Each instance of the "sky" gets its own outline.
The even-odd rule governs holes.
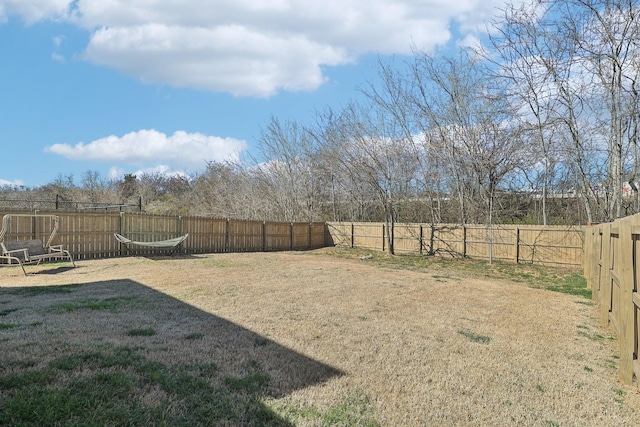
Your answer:
[[[77,185],[87,171],[97,171],[104,178],[122,179],[124,174],[158,173],[195,175],[205,170],[208,161],[261,161],[258,146],[261,131],[272,117],[304,123],[328,106],[336,108],[361,95],[358,89],[376,81],[378,60],[409,58],[413,47],[429,53],[475,42],[486,32],[486,24],[505,0],[0,0],[0,185],[37,187],[71,175]]]

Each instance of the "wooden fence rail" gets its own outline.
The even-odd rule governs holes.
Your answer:
[[[495,225],[491,227],[484,225],[428,224],[394,224],[394,246],[396,254],[449,254],[484,259],[490,258],[521,263],[551,264],[581,267],[583,258],[583,227],[510,225]],[[386,250],[385,223],[343,223],[331,222],[326,224],[332,243],[340,245],[382,251]]]
[[[189,233],[188,239],[182,243],[176,252],[187,254],[227,252],[239,252],[301,250],[325,247],[325,223],[285,223],[258,221],[248,221],[212,218],[152,215],[137,213],[113,212],[96,213],[88,212],[42,212],[38,214],[51,214],[59,216],[59,227],[54,243],[64,245],[76,259],[106,258],[126,255],[133,253],[140,255],[149,255],[167,253],[164,249],[141,248],[130,251],[116,240],[113,234],[117,233],[136,241],[157,241],[170,239]],[[5,240],[26,240],[36,238],[46,241],[52,229],[52,223],[49,217],[13,217]],[[0,217],[7,213],[0,211]]]
[[[640,276],[640,214],[609,223],[588,227],[585,233],[585,253],[584,272],[588,285],[592,290],[593,299],[599,303],[600,322],[603,327],[611,325],[619,338],[620,348],[620,357],[619,378],[623,383],[632,384],[634,377],[639,380],[640,376],[640,298],[638,287]]]

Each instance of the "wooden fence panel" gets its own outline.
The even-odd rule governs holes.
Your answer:
[[[182,227],[181,234],[189,233],[189,237],[183,243],[183,251],[187,253],[217,253],[226,251],[226,233],[227,223],[226,219],[195,217],[182,217]]]
[[[200,253],[291,250],[293,248],[301,250],[324,247],[327,241],[325,223],[285,223],[218,219],[214,218],[150,215],[141,213],[107,212],[96,213],[90,212],[69,212],[53,211],[41,215],[58,215],[60,226],[54,244],[64,244],[76,259],[83,259],[121,256],[132,254],[145,256],[150,255],[161,255],[171,253],[173,249],[136,247],[128,248],[117,241],[112,234],[117,233],[136,241],[150,242],[170,239],[189,233],[189,238],[183,242],[176,251],[180,253]],[[53,228],[52,218],[46,217],[33,218],[31,213],[12,211],[10,213],[28,215],[24,217],[13,217],[6,240],[24,240],[39,238],[46,242]],[[10,212],[0,212],[1,217]]]
[[[422,224],[396,224],[394,228],[394,245],[395,253],[400,254],[422,254],[422,244],[424,237],[422,234],[424,232]]]
[[[384,234],[384,224],[380,223],[353,223],[353,246],[360,248],[381,251],[385,251]]]
[[[317,222],[313,223],[310,223],[310,248],[313,249],[321,248],[326,246],[326,224],[323,222]]]
[[[130,213],[121,213],[122,219],[121,234],[126,237],[132,240],[145,242],[166,240],[178,237],[183,234],[180,225],[181,217],[170,216],[150,215]]]
[[[585,277],[589,280],[593,298],[600,303],[600,322],[603,327],[611,325],[619,339],[620,353],[619,378],[624,383],[631,384],[634,378],[640,378],[640,294],[638,287],[640,280],[640,215],[635,215],[605,224],[589,227],[585,244]]]
[[[486,226],[474,225],[468,225],[466,228],[466,255],[475,258],[481,259],[506,260],[506,261],[515,260],[516,256],[515,243],[516,237],[515,228],[500,228],[496,226],[490,228]]]
[[[485,225],[427,224],[394,224],[394,246],[397,254],[445,254],[483,259],[489,259],[542,264],[558,264],[579,267],[583,264],[583,248],[584,232],[583,227],[494,225],[490,228]],[[343,223],[331,222],[326,224],[330,242],[336,245],[382,251],[388,249],[384,233],[386,226],[382,223]]]
[[[120,213],[121,219],[120,234],[134,241],[146,242],[150,242],[166,240],[178,237],[182,235],[182,218],[178,216],[152,215],[137,213],[125,213]],[[141,256],[147,256],[167,254],[175,252],[175,248],[153,248],[121,245],[121,252],[123,255],[130,254]],[[177,252],[183,252],[183,248],[178,248]]]
[[[45,216],[38,217],[20,216],[14,216],[10,222],[5,239],[8,241],[15,240],[24,240],[39,239],[46,243],[48,240],[55,225],[53,218]],[[5,212],[0,215],[4,216]]]
[[[254,252],[263,250],[263,221],[254,221],[228,220],[228,250],[231,252]]]
[[[60,236],[59,243],[64,245],[72,254],[77,259],[84,259],[99,258],[117,256],[121,254],[121,250],[120,245],[112,234],[121,232],[121,218],[119,214],[107,213],[66,213],[60,215],[60,229],[58,233]]]
[[[559,227],[549,226],[545,227],[533,226],[518,226],[519,236],[519,261],[534,263],[552,264],[581,265],[583,257],[584,240],[583,229],[575,227]]]
[[[291,227],[290,223],[266,222],[264,223],[266,239],[264,250],[266,251],[291,250]]]
[[[120,218],[118,214],[92,213],[56,213],[59,219],[59,228],[51,244],[62,244],[76,259],[80,259],[115,256],[119,255],[119,250],[117,242],[112,234],[119,231]],[[54,227],[54,222],[49,213],[39,213],[44,216],[24,217],[18,216],[12,217],[10,226],[5,237],[6,240],[21,240],[38,238],[46,244]]]
[[[424,233],[426,241],[425,246],[430,249],[426,253],[441,254],[447,254],[457,256],[466,256],[466,227],[455,225],[446,225],[431,225],[426,227]]]
[[[327,241],[328,245],[340,246],[347,247],[352,247],[353,245],[352,237],[353,237],[353,223],[347,223],[331,222],[327,224]]]
[[[309,231],[310,231],[308,223],[293,223],[291,226],[292,238],[291,236],[292,244],[292,250],[302,250],[310,248],[310,238]]]

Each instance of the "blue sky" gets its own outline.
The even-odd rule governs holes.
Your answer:
[[[104,178],[121,178],[123,174],[149,172],[194,174],[203,171],[207,162],[257,157],[256,142],[271,116],[304,122],[326,106],[336,107],[358,96],[357,87],[375,80],[377,59],[410,55],[412,43],[424,51],[471,42],[482,35],[486,21],[504,1],[500,0],[75,0],[0,0],[0,141],[1,147],[0,184],[39,186],[53,181],[59,176],[72,175],[78,185],[85,171],[98,171]]]

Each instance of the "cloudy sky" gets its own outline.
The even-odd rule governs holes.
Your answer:
[[[98,171],[107,178],[146,171],[193,174],[203,171],[207,161],[254,158],[256,141],[270,117],[303,121],[327,105],[338,106],[358,95],[357,88],[375,80],[377,59],[410,55],[412,44],[423,50],[452,47],[481,36],[485,23],[505,0],[72,0],[0,0],[0,100],[1,184],[38,186],[72,174],[78,184],[86,170]]]

